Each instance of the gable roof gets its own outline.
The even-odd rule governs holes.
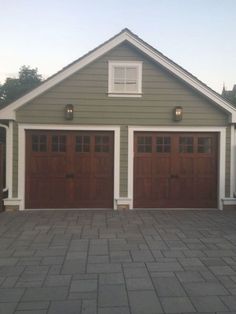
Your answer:
[[[126,28],[119,33],[93,50],[89,52],[44,81],[37,87],[31,91],[0,110],[0,119],[6,119],[15,120],[15,110],[27,103],[70,76],[78,71],[90,63],[103,55],[118,45],[126,41],[141,51],[169,71],[182,80],[230,114],[232,122],[236,122],[236,108],[234,107],[220,95],[214,91],[187,71],[165,56]]]

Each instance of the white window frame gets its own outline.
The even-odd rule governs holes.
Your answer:
[[[109,61],[108,64],[108,96],[115,97],[141,97],[142,95],[142,61]],[[137,87],[138,85],[137,91],[131,92],[120,92],[114,91],[114,68],[117,67],[136,67],[137,69],[137,76],[138,74],[137,81]]]

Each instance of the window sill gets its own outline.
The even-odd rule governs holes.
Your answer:
[[[128,94],[124,93],[108,93],[108,96],[111,97],[134,97],[138,98],[142,97],[142,94],[138,94],[137,92],[137,94],[127,93]]]

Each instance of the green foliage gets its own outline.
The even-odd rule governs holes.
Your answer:
[[[0,86],[0,107],[8,104],[20,97],[34,88],[39,85],[42,81],[42,77],[39,73],[38,75],[38,68],[32,69],[28,66],[23,66],[21,67],[19,71],[18,78],[8,78],[6,79],[4,84]]]

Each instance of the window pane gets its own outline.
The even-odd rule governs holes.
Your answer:
[[[99,145],[95,145],[95,152],[101,152],[101,146]]]
[[[76,136],[76,140],[75,149],[76,152],[89,152],[90,150],[90,137],[88,136]]]
[[[105,153],[109,152],[110,147],[109,144],[109,136],[105,136],[106,135],[102,136],[95,136],[95,152],[105,152]]]
[[[89,144],[90,142],[90,137],[89,136],[85,136],[83,137],[84,141],[85,144]]]
[[[120,83],[114,82],[114,91],[117,92],[124,92],[125,90],[125,84],[124,83]]]
[[[166,136],[161,136],[163,137],[158,136],[156,139],[156,152],[158,152],[169,153],[171,150],[171,138]]]
[[[37,152],[46,152],[47,148],[47,139],[46,135],[32,135],[32,151]]]
[[[135,82],[131,83],[127,82],[126,85],[126,91],[129,92],[133,92],[137,91],[137,83]]]
[[[101,142],[101,136],[96,136],[95,138],[95,142],[96,144],[100,144]]]
[[[193,137],[180,137],[179,140],[179,152],[182,153],[193,153],[194,149],[193,148]]]
[[[62,135],[61,136],[53,135],[52,138],[52,151],[55,152],[65,152],[66,150],[66,136]]]
[[[135,67],[127,67],[126,70],[126,79],[127,81],[131,80],[132,81],[136,81],[137,79],[137,68]]]
[[[170,137],[164,137],[164,143],[165,145],[169,145],[170,143]]]
[[[206,137],[199,137],[198,140],[198,153],[211,153],[212,151],[212,138]]]
[[[150,136],[139,136],[138,139],[137,151],[141,153],[141,152],[145,152],[149,153],[152,152],[152,137]]]
[[[180,137],[180,144],[187,145],[192,145],[193,143],[193,138],[191,137]]]
[[[89,152],[90,150],[90,149],[89,145],[84,145],[83,148],[84,153],[85,152]]]
[[[158,145],[159,144],[162,144],[163,142],[163,137],[157,137],[156,141]]]
[[[114,79],[117,80],[124,81],[125,77],[125,68],[123,67],[114,67]]]
[[[32,143],[37,144],[38,142],[38,135],[32,135]]]

